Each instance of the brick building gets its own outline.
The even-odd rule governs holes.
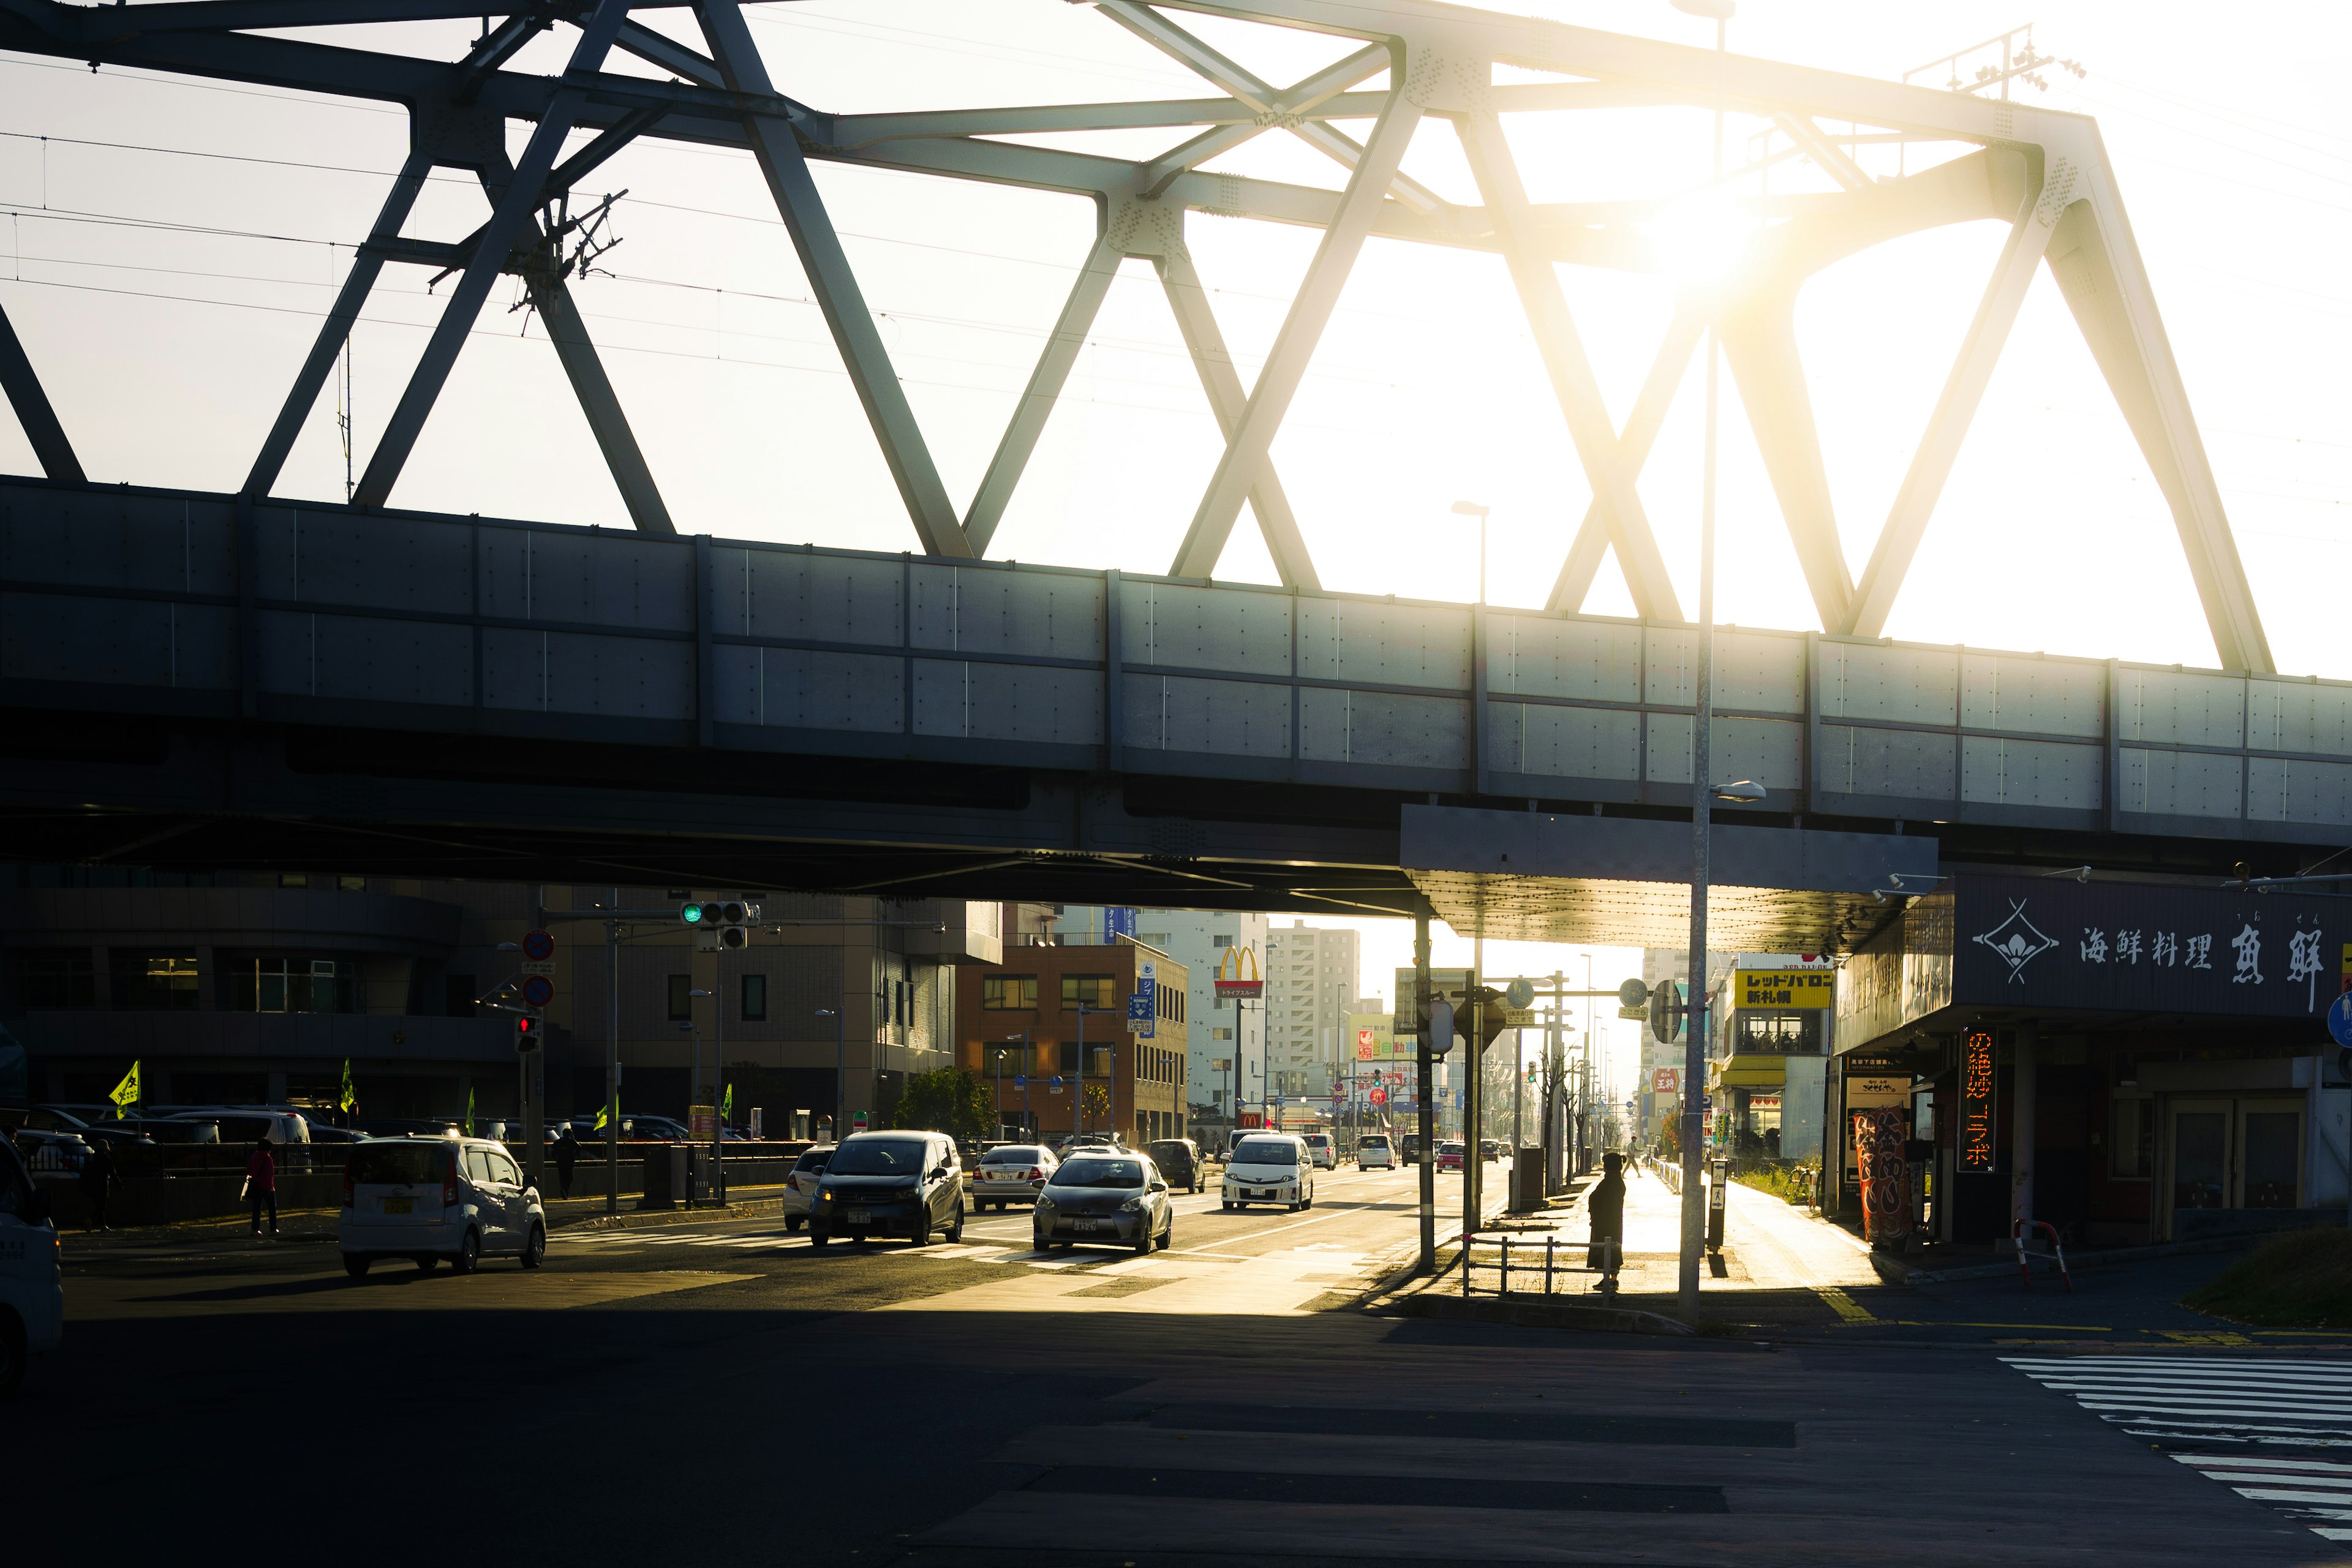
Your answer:
[[[966,969],[955,996],[958,1065],[978,1071],[995,1090],[1002,1121],[1052,1138],[1080,1131],[1120,1134],[1135,1142],[1184,1135],[1189,1034],[1188,969],[1158,951],[1122,940],[1114,944],[1074,942],[1007,948],[1003,963]],[[1127,1017],[1140,960],[1156,963],[1158,1008],[1151,1037],[1128,1033]]]

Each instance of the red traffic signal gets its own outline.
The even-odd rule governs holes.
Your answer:
[[[543,1026],[541,1019],[524,1014],[515,1019],[515,1048],[519,1051],[529,1051],[538,1049]]]

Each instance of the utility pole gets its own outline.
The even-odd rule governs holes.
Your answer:
[[[1483,1056],[1484,1031],[1483,1025],[1485,974],[1483,963],[1483,931],[1474,935],[1474,962],[1470,977],[1472,1025],[1465,1046],[1468,1071],[1465,1078],[1464,1104],[1463,1220],[1464,1264],[1467,1271],[1469,1241],[1478,1229],[1482,1204]]]
[[[607,980],[606,1100],[604,1121],[608,1215],[619,1213],[618,1145],[620,1135],[618,1100],[621,1074],[618,1035],[620,1026],[618,960],[620,939],[620,921],[610,917],[605,923],[607,944]],[[619,905],[617,887],[608,889],[607,911],[617,911]]]
[[[1429,1029],[1431,937],[1429,914],[1425,903],[1415,918],[1414,952],[1419,1128],[1419,1229],[1418,1272],[1425,1277],[1433,1271],[1435,1254],[1434,1187],[1434,1096],[1433,1047]]]

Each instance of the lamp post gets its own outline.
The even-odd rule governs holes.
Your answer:
[[[837,1145],[844,1137],[846,1122],[845,1089],[845,1037],[842,1010],[835,1008],[815,1009],[814,1016],[820,1018],[832,1016],[836,1022],[836,1082],[835,1103],[833,1119],[835,1142]]]
[[[1024,1047],[1024,1068],[1020,1078],[1024,1094],[1023,1131],[1025,1136],[1034,1135],[1034,1130],[1031,1116],[1029,1080],[1034,1075],[1035,1066],[1030,1043],[1030,1031],[1024,1030],[1018,1037]],[[999,1080],[1000,1106],[1002,1091],[1002,1053],[1000,1050]],[[1012,1037],[1005,1042],[1010,1045]]]

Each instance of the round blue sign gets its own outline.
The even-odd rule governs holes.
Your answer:
[[[1027,1081],[1025,1075],[1016,1075],[1013,1080],[1013,1087],[1025,1089]]]
[[[521,989],[522,995],[527,1005],[536,1007],[546,1006],[551,1000],[554,992],[551,980],[543,975],[531,975],[524,980]]]
[[[2332,1003],[2326,1016],[2326,1024],[2332,1037],[2340,1046],[2352,1047],[2352,991],[2341,994]]]
[[[543,962],[551,958],[554,951],[554,943],[551,934],[543,930],[532,930],[525,934],[520,945],[526,958],[535,962]]]
[[[1055,1075],[1050,1079],[1050,1086],[1056,1089],[1062,1088],[1064,1080],[1061,1076]]]

